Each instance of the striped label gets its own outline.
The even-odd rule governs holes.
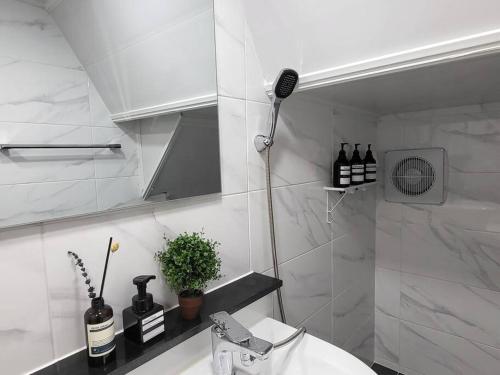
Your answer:
[[[366,175],[366,179],[369,180],[376,180],[376,174],[374,173],[367,173]]]
[[[351,181],[351,179],[349,178],[340,178],[340,184],[343,185],[349,185]]]

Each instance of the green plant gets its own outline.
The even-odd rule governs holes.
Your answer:
[[[168,284],[177,294],[190,295],[196,295],[206,289],[208,282],[213,280],[217,280],[221,278],[220,270],[221,261],[216,248],[221,244],[215,241],[205,238],[203,232],[198,233],[194,232],[192,234],[184,233],[172,240],[166,239],[164,236],[165,242],[163,250],[159,251],[155,254],[155,259],[159,262],[161,270]]]

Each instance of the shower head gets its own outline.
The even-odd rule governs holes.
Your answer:
[[[276,98],[282,100],[286,98],[291,95],[298,81],[298,74],[295,70],[289,69],[282,69],[279,74],[277,78],[274,83],[273,88],[273,93]]]
[[[271,124],[271,128],[269,136],[257,135],[254,139],[255,146],[258,152],[261,152],[273,145],[274,136],[278,117],[279,109],[282,101],[291,95],[298,82],[299,77],[297,72],[292,69],[282,69],[279,73],[273,85],[272,100],[270,112]]]

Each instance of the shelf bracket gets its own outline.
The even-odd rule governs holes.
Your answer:
[[[323,187],[327,194],[326,209],[326,221],[329,225],[333,223],[333,213],[334,211],[342,201],[346,195],[355,193],[358,191],[363,191],[361,192],[367,191],[367,188],[373,186],[377,185],[378,181],[373,181],[375,182],[371,182],[359,185],[346,187],[347,188],[327,187],[329,186]],[[330,200],[329,193],[333,191],[338,192],[342,196],[335,203],[331,208],[330,206]]]
[[[327,200],[326,204],[327,208],[326,217],[326,221],[329,225],[333,223],[333,213],[335,209],[336,209],[346,196],[347,194],[344,192],[338,192],[342,195],[341,196],[332,207],[330,207],[329,196],[330,195],[328,191],[326,191],[327,196]]]

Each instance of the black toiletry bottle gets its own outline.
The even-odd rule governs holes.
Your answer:
[[[365,181],[366,183],[371,182],[375,182],[376,180],[377,165],[372,153],[371,148],[371,144],[368,144],[368,149],[366,153],[364,161],[365,171]]]
[[[147,284],[151,279],[156,279],[155,275],[142,275],[133,278],[133,284],[137,286],[138,294],[132,297],[132,306],[123,310],[123,321],[125,337],[138,343],[143,344],[157,336],[162,334],[165,330],[164,314],[164,310],[163,306],[153,302],[153,298],[152,294],[146,292]]]
[[[359,185],[364,183],[364,163],[362,160],[358,149],[359,143],[356,143],[350,163],[351,165],[351,185]]]
[[[339,153],[338,157],[334,164],[333,177],[333,186],[342,188],[349,187],[351,182],[351,167],[345,152],[344,147],[347,143],[341,143],[341,149]]]
[[[91,299],[91,307],[84,313],[84,319],[86,336],[88,364],[92,367],[103,367],[115,360],[115,333],[113,311],[111,307],[105,304],[103,297],[99,297]]]

